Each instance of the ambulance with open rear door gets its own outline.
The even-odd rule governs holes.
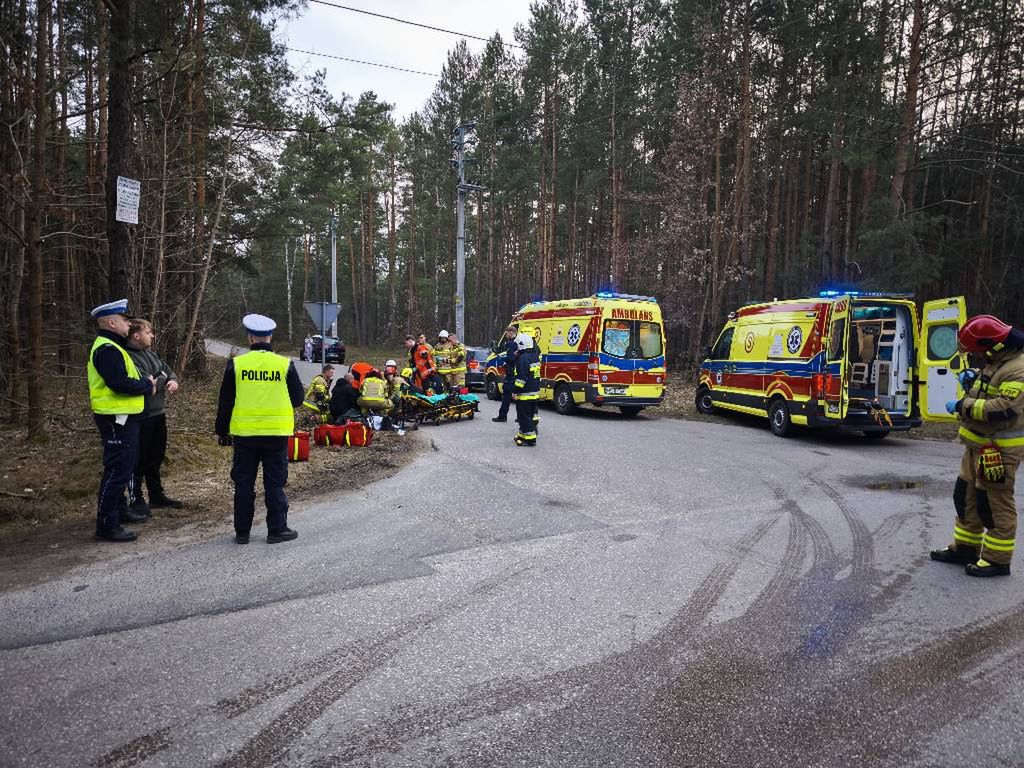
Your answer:
[[[945,412],[945,402],[964,396],[956,375],[966,363],[958,352],[957,333],[967,318],[963,296],[925,302],[919,318],[916,304],[909,295],[826,291],[818,297],[747,305],[730,314],[714,345],[704,349],[696,395],[697,410],[706,414],[721,409],[768,417],[773,432],[781,437],[790,433],[792,426],[837,427],[861,431],[868,438],[883,438],[892,431],[908,430],[921,425],[922,420],[954,422],[956,417]]]

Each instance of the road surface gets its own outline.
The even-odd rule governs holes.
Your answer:
[[[298,541],[269,547],[258,534],[247,547],[225,535],[141,557],[110,545],[111,560],[0,598],[0,763],[4,766],[469,766],[573,768],[635,766],[1018,766],[1024,758],[1024,613],[1019,572],[1007,579],[976,580],[926,557],[949,537],[958,446],[939,442],[808,435],[778,440],[760,420],[684,421],[593,412],[566,418],[544,409],[538,448],[513,446],[514,423],[493,424],[495,404],[485,402],[476,420],[423,428],[433,448],[392,479],[291,512]]]

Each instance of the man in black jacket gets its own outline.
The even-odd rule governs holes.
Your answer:
[[[124,493],[133,476],[138,450],[139,425],[144,409],[145,396],[156,392],[156,383],[154,377],[141,375],[125,347],[129,329],[127,300],[123,299],[96,307],[90,313],[97,323],[98,335],[92,346],[87,363],[87,373],[91,407],[103,444],[103,472],[98,493],[96,538],[107,541],[126,542],[135,540],[138,535],[123,528],[121,523],[138,523],[147,520],[146,516],[133,513],[128,507]]]
[[[498,416],[491,420],[495,422],[506,422],[511,405],[515,378],[515,367],[518,350],[515,340],[518,331],[516,326],[510,325],[505,329],[502,344],[496,351],[504,354],[504,380],[502,390],[502,398]]]
[[[356,418],[362,415],[358,405],[359,391],[353,384],[354,378],[351,373],[346,372],[335,385],[332,391],[330,402],[330,417],[333,424],[343,423],[349,418]]]

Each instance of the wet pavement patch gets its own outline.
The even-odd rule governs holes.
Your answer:
[[[624,533],[611,536],[610,539],[616,542],[626,542],[634,540],[638,538],[638,535]]]
[[[907,490],[924,488],[925,483],[922,481],[914,481],[905,480],[901,481],[891,481],[871,483],[867,484],[866,488],[870,490],[880,490],[884,491],[893,490]]]

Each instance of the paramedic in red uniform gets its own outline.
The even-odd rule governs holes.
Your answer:
[[[952,543],[944,549],[931,551],[931,559],[963,566],[968,575],[979,577],[1008,575],[1015,544],[1017,514],[1014,497],[1015,476],[1024,451],[1024,330],[1011,327],[990,315],[972,317],[959,332],[959,349],[984,362],[980,370],[968,369],[959,374],[966,395],[961,400],[947,402],[947,411],[958,415],[960,422],[959,437],[966,447],[954,492],[954,503],[957,516],[954,522]]]

